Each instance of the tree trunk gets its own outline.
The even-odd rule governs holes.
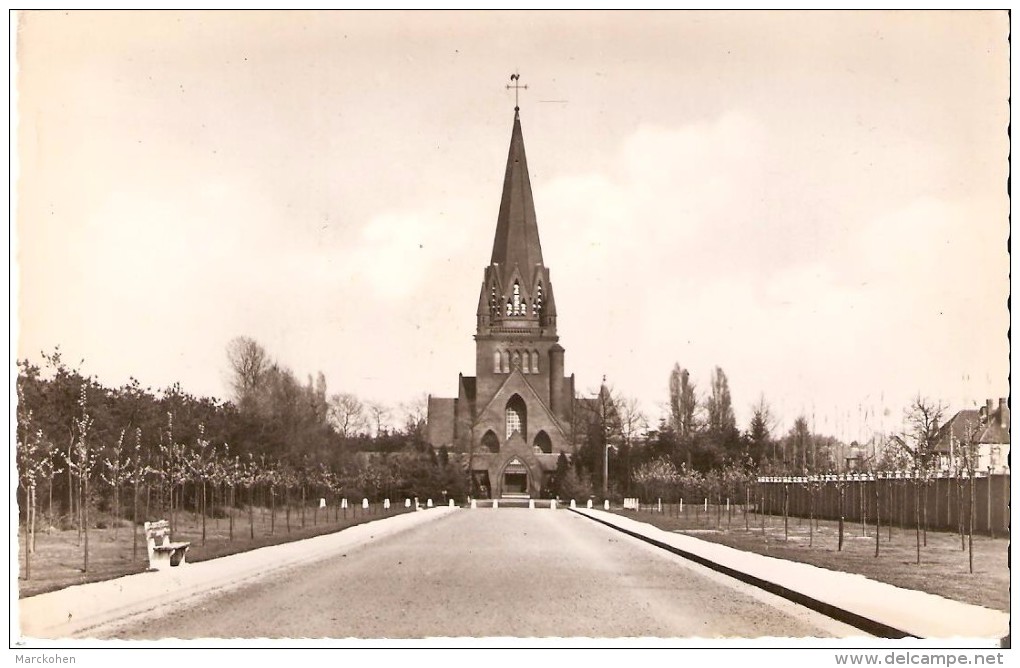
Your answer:
[[[748,511],[750,506],[749,501],[749,485],[745,483],[745,503],[744,507],[745,527],[745,532],[749,532],[749,520]]]
[[[137,560],[138,538],[138,494],[139,484],[137,479],[135,479],[133,487],[133,510],[132,533],[132,560]]]
[[[83,537],[82,492],[82,487],[83,483],[81,475],[79,475],[76,493],[77,499],[77,515],[76,519],[78,540],[78,545],[81,546]]]
[[[876,525],[875,540],[875,558],[879,557],[880,545],[880,497],[879,480],[876,475],[874,482],[875,488],[874,500],[875,504],[875,521]]]
[[[254,541],[254,501],[253,497],[254,491],[254,487],[249,487],[249,513],[250,535],[250,540]]]
[[[766,486],[762,485],[761,494],[761,506],[759,509],[759,513],[761,521],[761,528],[762,536],[766,538],[765,515],[764,511],[765,499],[765,487]]]
[[[207,533],[206,526],[207,504],[207,492],[206,481],[203,477],[201,487],[201,526],[202,534],[201,543],[204,547],[206,543]]]
[[[892,528],[895,510],[893,490],[895,483],[891,481],[887,484],[887,518],[888,532],[887,541],[891,543],[892,537]]]
[[[84,546],[84,557],[83,572],[88,573],[89,542],[88,511],[89,502],[88,501],[88,476],[86,475],[83,480],[84,494],[83,514]]]
[[[305,529],[305,508],[306,504],[305,491],[305,487],[302,483],[301,488],[301,500],[300,498],[301,506],[300,523],[301,529]]]
[[[275,486],[270,486],[270,535],[275,535]]]
[[[30,513],[29,509],[27,507],[30,504],[26,503],[26,516],[23,526],[24,540],[24,549],[25,571],[24,579],[28,581],[31,577],[31,557],[29,545],[30,541],[29,536],[29,524],[28,517]],[[27,489],[26,491],[26,498],[28,498]]]
[[[169,517],[170,529],[170,541],[174,540],[174,535],[176,531],[176,520],[174,512],[174,487],[171,481],[168,487],[168,507],[167,509]]]
[[[862,537],[866,537],[866,496],[865,492],[866,488],[866,484],[864,480],[861,480],[858,489],[860,504],[859,502],[860,517],[861,533]]]
[[[964,483],[962,473],[957,479],[958,517],[958,527],[961,544],[961,551],[966,551],[965,538],[966,538],[964,516],[964,498],[963,489]]]
[[[49,528],[54,524],[53,505],[53,486],[55,474],[51,472],[48,481],[48,500],[47,523],[47,534],[50,534]]]
[[[842,550],[844,539],[844,515],[845,487],[841,484],[838,489],[838,495],[839,503],[838,514],[839,518],[838,525],[838,551]]]
[[[940,519],[939,510],[940,506],[939,491],[939,478],[937,473],[933,483],[934,485],[934,490],[932,495],[935,501],[934,510],[934,528],[937,530],[939,526]]]
[[[30,497],[28,506],[30,513],[30,522],[29,526],[30,530],[30,538],[29,542],[30,548],[30,552],[34,554],[36,547],[36,536],[37,532],[36,528],[37,512],[36,491],[36,487],[33,483],[30,490]]]
[[[968,534],[968,548],[969,572],[973,575],[973,559],[974,555],[973,550],[973,537],[976,511],[975,504],[975,476],[973,470],[970,473],[970,496],[969,511]]]
[[[927,547],[928,515],[927,510],[929,494],[929,484],[926,478],[923,483],[924,494],[923,494],[922,517],[922,546]]]
[[[119,536],[120,506],[119,484],[115,483],[114,486],[114,541],[116,542]]]
[[[68,518],[73,521],[75,516],[74,499],[74,483],[73,485],[74,478],[72,471],[71,463],[73,455],[73,437],[68,449],[67,467],[68,487]]]
[[[915,523],[916,545],[916,564],[920,566],[921,542],[921,530],[920,507],[920,485],[916,478],[914,482],[915,512]]]
[[[233,541],[234,517],[233,513],[235,497],[234,496],[234,486],[231,484],[229,488],[229,501],[227,509],[229,528],[229,541]]]
[[[987,479],[987,513],[986,517],[987,521],[987,526],[990,538],[994,538],[994,526],[992,520],[992,482],[991,469],[989,469],[989,475]]]
[[[813,547],[814,522],[815,512],[815,491],[809,488],[808,492],[809,518],[809,547]]]
[[[784,517],[784,540],[788,541],[789,496],[789,485],[784,483],[784,503],[783,507]]]

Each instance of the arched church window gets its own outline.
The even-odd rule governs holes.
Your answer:
[[[521,357],[519,351],[514,351],[512,356],[511,369],[517,369],[521,368]]]
[[[510,373],[510,355],[509,351],[504,350],[502,355],[503,365],[503,373]]]
[[[490,299],[489,306],[490,304],[490,310],[494,316],[499,314],[499,304],[496,292],[495,285],[491,286]]]
[[[502,364],[501,361],[501,356],[500,351],[494,351],[494,373],[500,373]]]
[[[552,446],[551,439],[543,429],[536,434],[533,446],[534,451],[548,454],[552,454]]]
[[[532,304],[532,311],[533,315],[538,315],[541,309],[542,305],[543,296],[542,287],[542,283],[537,283],[535,297]]]
[[[520,286],[518,281],[515,281],[513,288],[512,303],[512,315],[522,315],[521,306],[521,301]]]
[[[507,300],[506,305],[506,316],[511,316],[513,311],[513,306],[510,300]]]
[[[539,358],[537,349],[531,352],[531,367],[532,373],[539,373]]]
[[[508,402],[506,406],[506,436],[508,440],[514,432],[520,433],[522,438],[526,438],[526,432],[527,410],[526,405],[523,400],[519,395],[515,394]]]
[[[498,438],[495,433],[495,432],[490,429],[484,435],[481,440],[481,445],[482,449],[492,452],[499,452],[499,445]]]

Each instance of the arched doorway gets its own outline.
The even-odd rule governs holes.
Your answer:
[[[507,464],[504,468],[502,476],[503,480],[503,494],[508,496],[513,495],[527,495],[529,490],[529,475],[527,466],[518,458],[514,457]]]

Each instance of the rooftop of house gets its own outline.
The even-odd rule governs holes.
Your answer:
[[[993,405],[992,400],[988,400],[981,408],[960,410],[939,429],[937,440],[937,451],[949,451],[951,445],[966,442],[982,444],[1002,444],[1010,442],[1010,412],[1008,404],[1005,399],[1000,399],[998,406]]]

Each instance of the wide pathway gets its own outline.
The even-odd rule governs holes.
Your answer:
[[[569,511],[506,509],[454,511],[447,516],[199,602],[165,616],[140,618],[105,635],[120,639],[273,638],[568,637],[834,637],[863,635],[860,631],[689,562]]]

